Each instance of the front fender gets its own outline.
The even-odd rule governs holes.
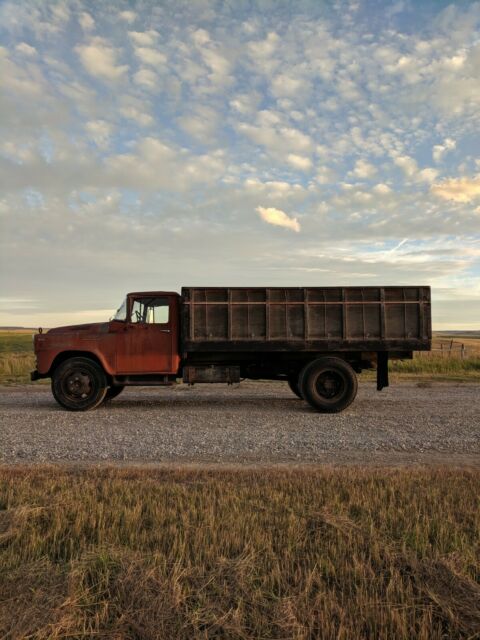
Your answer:
[[[60,351],[56,349],[47,349],[37,354],[37,371],[40,377],[47,377],[52,375],[54,369],[62,362],[72,357],[88,357],[98,362],[107,374],[111,375],[115,375],[114,363],[110,362],[100,350],[91,348],[87,350],[83,349],[70,349]]]

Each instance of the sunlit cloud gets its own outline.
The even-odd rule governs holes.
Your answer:
[[[445,200],[449,200],[459,203],[469,203],[480,198],[480,175],[473,178],[457,178],[447,179],[433,185],[432,186],[431,190],[433,194]]]
[[[297,219],[289,216],[283,211],[272,207],[266,207],[258,206],[256,210],[262,219],[269,224],[286,228],[298,232],[300,231],[300,226]]]

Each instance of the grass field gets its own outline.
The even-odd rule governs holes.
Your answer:
[[[21,469],[0,468],[0,638],[69,638],[168,639],[245,638],[324,639],[430,640],[480,638],[480,472],[447,470],[363,470],[354,468],[331,470],[69,470],[54,467]]]
[[[453,380],[458,381],[480,380],[480,337],[462,336],[454,335],[455,345],[465,344],[466,357],[461,360],[459,348],[448,351],[451,338],[446,335],[435,335],[433,345],[436,350],[429,353],[416,354],[413,360],[399,361],[390,361],[390,369],[393,379],[406,379],[410,380],[421,379]],[[30,382],[30,373],[35,367],[35,361],[32,349],[32,332],[26,331],[0,331],[0,384],[24,384]],[[367,379],[373,379],[375,374],[367,371],[364,375]],[[445,351],[440,352],[439,348],[443,343]]]

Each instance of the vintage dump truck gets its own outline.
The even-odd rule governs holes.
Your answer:
[[[172,385],[180,378],[186,383],[237,383],[244,379],[284,380],[295,394],[320,412],[338,412],[350,405],[357,393],[357,374],[365,369],[377,367],[377,389],[388,386],[388,359],[411,359],[413,350],[429,350],[431,346],[430,288],[426,286],[356,287],[183,287],[181,293],[157,291],[129,293],[115,315],[109,322],[60,327],[36,334],[33,339],[38,368],[31,374],[32,380],[51,377],[53,396],[67,410],[89,410],[118,395],[127,385]]]

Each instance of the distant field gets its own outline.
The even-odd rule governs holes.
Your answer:
[[[394,378],[412,379],[413,377],[434,378],[445,380],[480,380],[480,337],[458,334],[450,336],[443,333],[434,335],[433,345],[434,351],[427,353],[416,354],[413,360],[408,361],[391,361],[390,370]],[[34,357],[32,347],[32,336],[34,332],[30,330],[0,331],[0,384],[24,384],[30,381],[29,375],[34,366]],[[372,377],[372,372],[366,372],[365,377]],[[465,348],[462,354],[461,348],[462,343]]]
[[[331,470],[123,470],[101,469],[86,471],[49,468],[0,468],[0,638],[143,638],[172,640],[271,638],[306,639],[455,640],[480,637],[480,507],[480,472],[448,470],[364,470],[356,468]]]

